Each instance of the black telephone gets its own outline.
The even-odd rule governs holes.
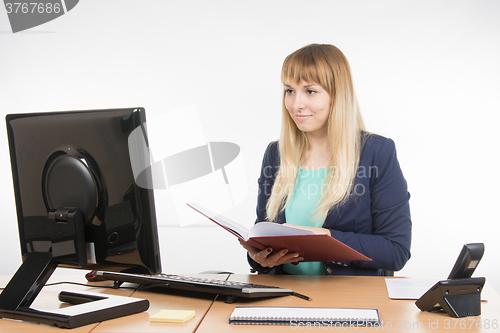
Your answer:
[[[456,317],[477,316],[481,314],[481,292],[484,286],[485,278],[481,277],[473,278],[471,277],[482,257],[484,252],[484,243],[472,243],[464,245],[456,262],[447,280],[439,281],[422,296],[416,302],[417,307],[423,311],[435,312],[444,310],[449,316]]]

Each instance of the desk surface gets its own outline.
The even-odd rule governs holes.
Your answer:
[[[232,275],[229,279],[261,284],[276,285],[293,290],[311,297],[313,301],[307,301],[291,296],[247,302],[241,302],[231,305],[226,304],[221,300],[216,301],[196,332],[213,332],[213,327],[218,327],[217,332],[241,332],[254,331],[256,326],[248,325],[231,325],[226,323],[235,305],[246,306],[277,306],[310,307],[353,308],[363,308],[378,309],[381,320],[381,329],[413,332],[420,331],[425,332],[430,331],[434,332],[481,331],[477,329],[481,324],[478,320],[490,320],[489,329],[483,328],[482,331],[490,332],[494,331],[491,323],[495,319],[500,322],[500,297],[491,287],[487,292],[488,303],[482,302],[482,315],[478,317],[467,317],[462,320],[450,317],[445,313],[429,313],[420,311],[416,306],[414,300],[391,300],[388,296],[384,277],[365,277],[299,276],[239,275]],[[265,331],[288,331],[292,329],[300,330],[300,327],[280,326],[273,326]],[[316,327],[314,331],[321,330],[325,332],[336,327]],[[313,328],[301,327],[303,331],[309,331]]]
[[[146,312],[103,322],[91,332],[93,333],[116,332],[124,333],[129,332],[165,332],[174,333],[195,332],[214,302],[216,295],[210,294],[202,294],[191,292],[167,289],[159,287],[150,289],[140,290],[133,293],[132,297],[147,299],[150,301],[150,307]],[[149,317],[164,309],[181,310],[195,310],[195,317],[184,324],[150,322]],[[227,280],[228,274],[223,275],[194,275],[199,277],[212,279]]]
[[[134,315],[74,329],[70,332],[195,332],[245,332],[265,328],[265,332],[272,331],[295,330],[289,326],[270,326],[232,325],[228,324],[228,318],[236,306],[276,306],[354,308],[374,308],[379,310],[382,323],[380,328],[391,331],[454,332],[470,331],[475,332],[491,332],[500,331],[500,296],[491,288],[485,289],[484,294],[489,302],[482,302],[482,313],[481,317],[453,318],[444,313],[430,313],[422,312],[417,308],[412,300],[392,300],[388,297],[384,277],[290,276],[247,275],[230,275],[231,280],[278,286],[288,288],[311,297],[313,301],[308,301],[292,296],[253,300],[238,299],[232,304],[226,304],[224,297],[219,297],[214,301],[214,295],[196,295],[191,293],[158,288],[146,290],[91,288],[69,285],[45,286],[32,307],[47,310],[63,306],[57,299],[58,293],[62,290],[97,292],[148,299],[151,303],[148,311]],[[163,309],[178,309],[195,310],[195,318],[184,324],[154,323],[149,322],[149,317]],[[62,332],[59,328],[17,321],[0,319],[0,331],[3,333],[31,331],[36,332]],[[85,282],[83,275],[53,276],[48,282],[64,281]],[[0,286],[5,286],[9,277],[0,277]],[[216,279],[225,279],[227,275],[216,275]],[[330,327],[315,328],[324,331]]]

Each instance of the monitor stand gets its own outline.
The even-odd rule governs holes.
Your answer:
[[[47,312],[29,308],[34,300],[57,267],[57,263],[53,258],[51,253],[44,253],[30,252],[26,257],[21,266],[0,295],[0,317],[26,321],[68,328],[73,328],[120,317],[145,311],[149,308],[149,301],[144,299],[98,294],[85,294],[69,292],[60,292],[59,301],[70,303],[75,305]]]

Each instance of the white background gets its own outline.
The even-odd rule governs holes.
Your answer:
[[[146,107],[148,119],[193,104],[197,108],[206,141],[231,141],[241,147],[240,155],[245,169],[248,194],[227,216],[247,226],[254,223],[257,182],[262,155],[268,143],[278,138],[280,126],[281,98],[280,70],[283,59],[296,49],[310,43],[330,43],[339,47],[350,61],[360,104],[368,130],[392,138],[396,143],[400,163],[409,186],[413,225],[412,257],[398,276],[446,278],[463,244],[471,242],[484,242],[487,250],[475,274],[484,277],[500,292],[500,274],[498,270],[499,200],[498,137],[496,133],[500,99],[500,1],[445,1],[333,1],[176,1],[84,0],[64,16],[24,32],[12,34],[5,10],[0,8],[0,109],[2,114],[25,112],[140,106]],[[227,270],[237,273],[249,272],[244,252],[234,237],[218,227],[180,227],[167,190],[156,192],[163,271],[171,273],[194,273],[209,270]],[[21,262],[6,131],[0,137],[0,173],[2,213],[0,238],[1,274],[13,274]],[[178,125],[165,123],[165,131]]]

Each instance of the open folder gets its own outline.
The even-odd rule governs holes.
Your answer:
[[[332,237],[324,234],[317,234],[311,231],[271,222],[260,222],[254,225],[250,230],[238,224],[199,205],[191,202],[187,205],[250,245],[262,250],[269,247],[276,251],[283,249],[287,249],[289,253],[297,252],[303,258],[305,262],[310,261],[371,261],[371,259]]]

